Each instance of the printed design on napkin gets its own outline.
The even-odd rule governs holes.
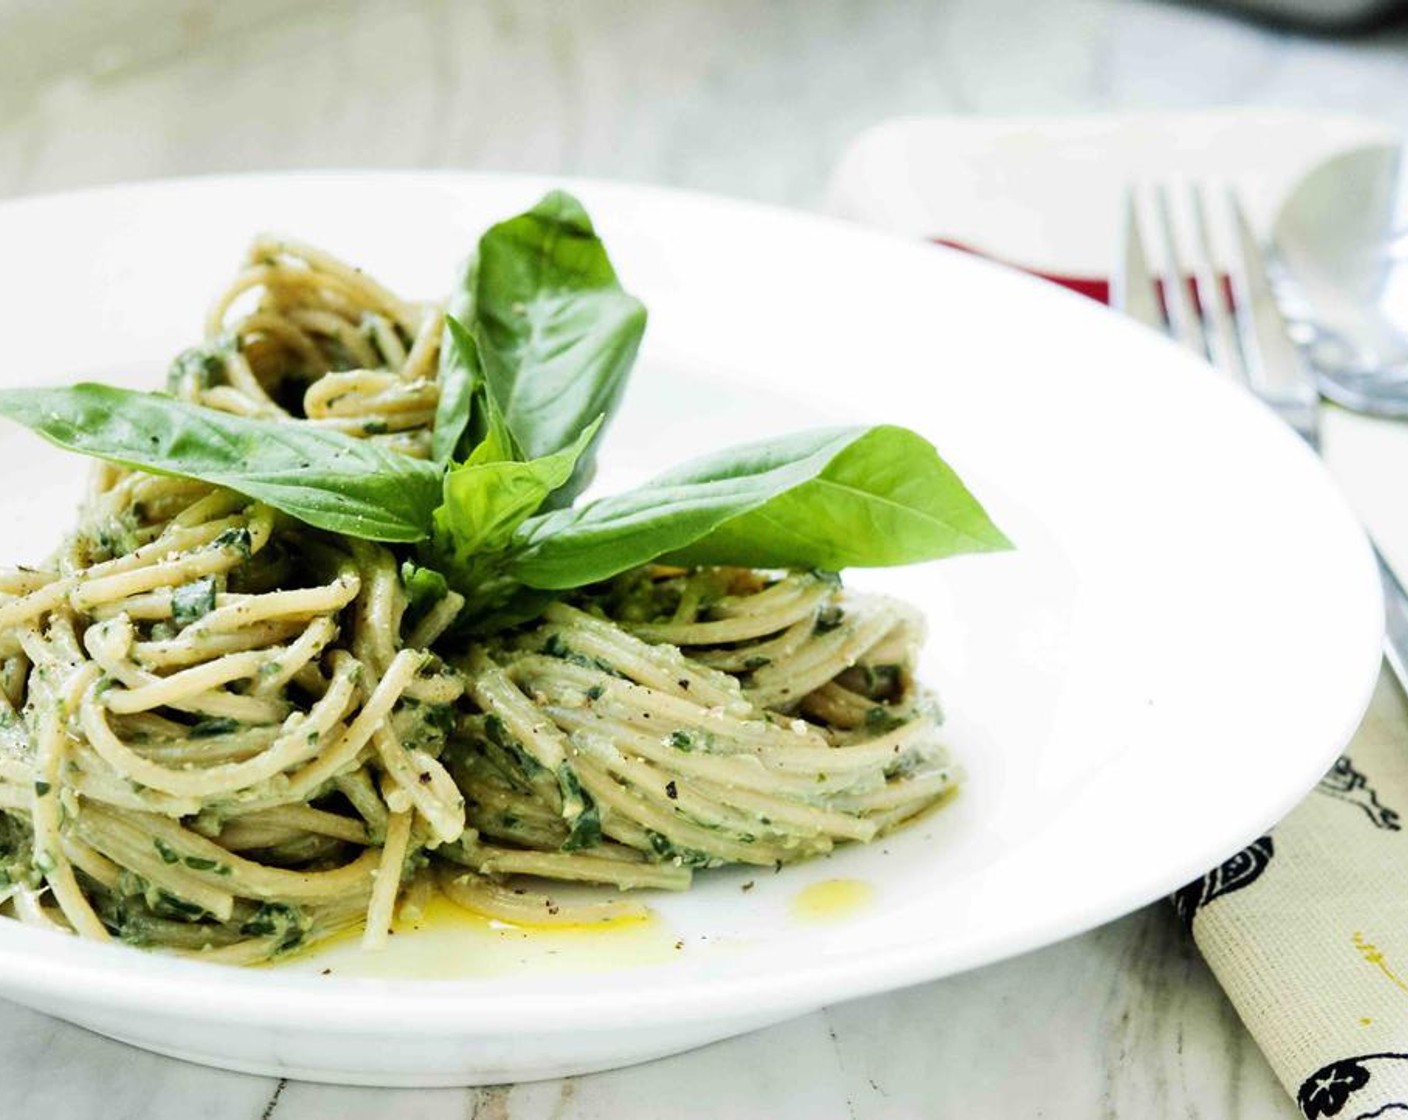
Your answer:
[[[1200,909],[1219,897],[1247,887],[1263,873],[1275,852],[1271,836],[1263,836],[1202,877],[1177,891],[1172,897],[1174,907],[1185,928],[1191,931],[1194,916]]]
[[[1365,962],[1375,967],[1391,983],[1408,995],[1408,985],[1390,966],[1384,954],[1377,945],[1367,940],[1362,932],[1354,931],[1352,938],[1353,944],[1362,956]]]
[[[1322,1067],[1304,1081],[1297,1093],[1297,1103],[1307,1120],[1338,1117],[1344,1114],[1347,1120],[1368,1120],[1393,1112],[1408,1112],[1408,1102],[1377,1099],[1373,1091],[1371,1064],[1375,1067],[1395,1062],[1408,1062],[1408,1054],[1385,1052],[1344,1059]],[[1361,1098],[1353,1103],[1358,1111],[1345,1113],[1345,1107],[1355,1097]]]
[[[1341,756],[1318,784],[1317,791],[1331,797],[1343,800],[1359,807],[1377,828],[1394,831],[1402,830],[1398,812],[1382,805],[1364,773],[1355,768],[1348,756]]]

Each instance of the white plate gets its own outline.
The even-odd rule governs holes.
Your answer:
[[[627,1064],[767,1024],[839,1000],[929,979],[1033,948],[1110,919],[1178,887],[1256,836],[1312,786],[1356,727],[1379,665],[1380,599],[1366,542],[1312,454],[1250,400],[1174,347],[1081,299],[979,260],[801,215],[682,194],[584,182],[574,186],[597,219],[626,283],[649,303],[652,323],[625,409],[605,448],[604,490],[717,444],[839,419],[902,421],[934,438],[1018,545],[1016,552],[853,578],[916,600],[933,622],[923,673],[941,690],[969,784],[952,807],[883,842],[779,873],[706,873],[688,895],[658,899],[654,930],[580,935],[571,945],[484,931],[404,936],[383,970],[419,977],[361,977],[350,950],[295,968],[238,971],[71,940],[0,922],[0,991],[11,998],[151,1049],[230,1068],[348,1082],[421,1085],[505,1082]],[[197,335],[203,311],[256,229],[280,229],[346,254],[407,295],[438,296],[485,222],[527,206],[547,182],[457,175],[357,173],[237,178],[141,185],[0,206],[7,382],[32,383],[90,376],[153,385],[168,357]],[[70,521],[83,465],[6,426],[0,433],[5,560],[38,560]],[[795,899],[809,885],[837,878],[867,883],[870,903],[821,921],[798,916]]]

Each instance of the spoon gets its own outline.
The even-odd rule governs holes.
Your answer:
[[[1408,418],[1408,226],[1408,184],[1403,173],[1403,151],[1393,144],[1350,149],[1315,168],[1290,192],[1273,225],[1271,261],[1278,300],[1294,336],[1309,357],[1323,396],[1351,410],[1397,418]]]

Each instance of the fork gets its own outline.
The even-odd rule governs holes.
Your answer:
[[[1121,260],[1112,287],[1112,305],[1142,323],[1167,334],[1255,394],[1318,453],[1320,449],[1320,402],[1315,380],[1289,334],[1273,295],[1262,253],[1236,192],[1227,189],[1222,200],[1235,249],[1224,269],[1219,269],[1211,235],[1212,193],[1204,184],[1192,184],[1187,195],[1194,249],[1188,269],[1180,248],[1167,186],[1154,186],[1149,201],[1150,226],[1162,249],[1165,268],[1158,274],[1149,265],[1134,192],[1126,192]],[[1385,602],[1385,656],[1400,682],[1408,688],[1408,594],[1377,546],[1370,540],[1383,587]]]

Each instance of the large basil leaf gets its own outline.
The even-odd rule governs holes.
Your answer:
[[[165,397],[86,382],[67,388],[0,390],[0,413],[28,427],[59,447],[155,473],[187,477],[230,488],[319,528],[376,541],[416,541],[426,536],[441,493],[442,467],[379,448],[375,444],[306,424],[245,418]]]
[[[842,568],[898,565],[961,553],[1004,549],[1011,545],[928,441],[903,427],[881,426],[812,431],[714,454],[664,474],[634,491],[532,518],[521,529],[507,570],[525,585],[547,589],[564,589],[599,580],[652,560],[683,564],[732,564],[740,566]]]
[[[492,227],[480,240],[477,258],[467,277],[473,286],[472,321],[465,324],[477,342],[486,383],[525,459],[543,458],[571,446],[597,416],[610,416],[619,400],[645,328],[646,312],[640,301],[624,291],[583,206],[567,193],[551,192],[530,211]],[[552,496],[549,505],[568,505],[591,477],[593,456],[590,447],[567,484]]]

